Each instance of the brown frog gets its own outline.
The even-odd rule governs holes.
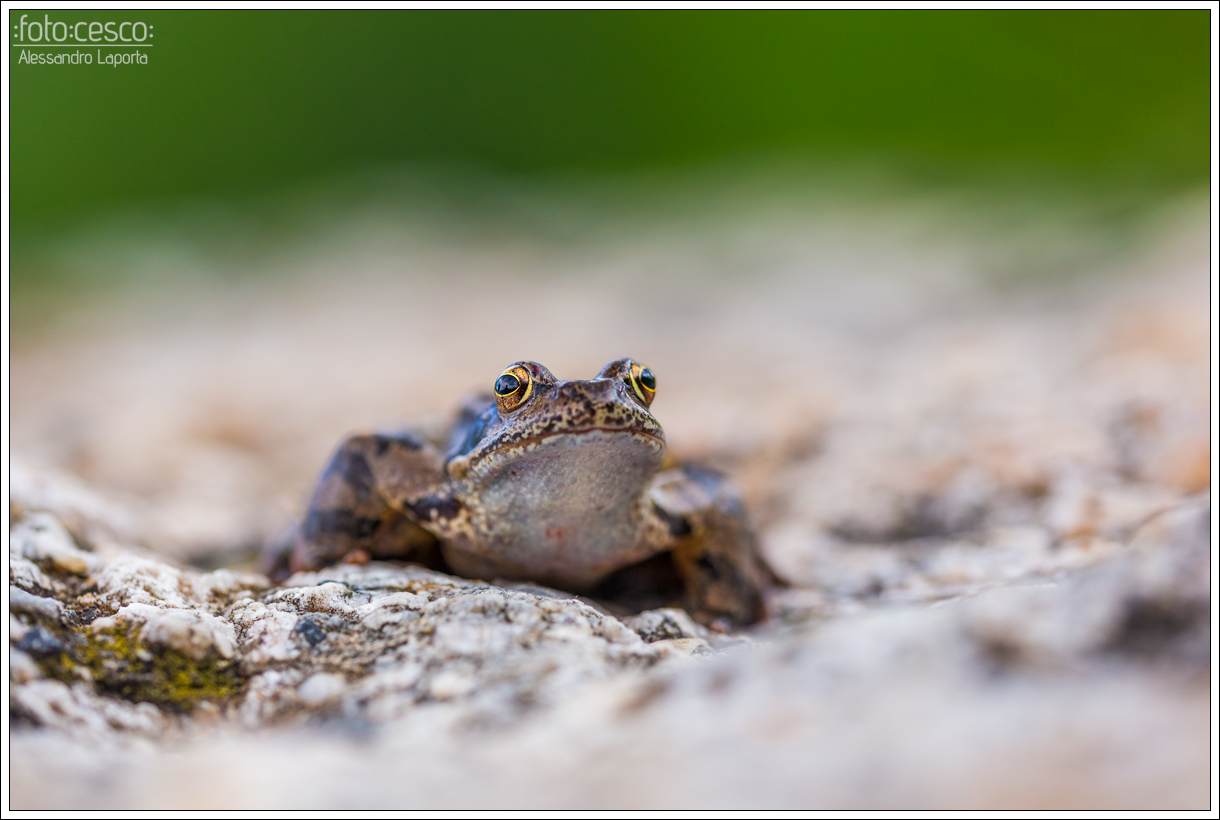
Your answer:
[[[397,557],[434,563],[438,548],[444,567],[466,577],[528,580],[598,597],[644,601],[641,590],[676,583],[689,612],[704,623],[746,625],[763,616],[763,589],[770,575],[761,562],[738,495],[720,474],[693,466],[665,468],[665,438],[650,410],[657,383],[651,370],[625,357],[607,364],[593,380],[562,381],[536,362],[520,361],[507,368],[494,383],[494,395],[469,401],[452,428],[446,453],[413,433],[354,435],[340,446],[319,480],[304,519],[288,542],[266,554],[264,566],[275,578],[337,562]]]

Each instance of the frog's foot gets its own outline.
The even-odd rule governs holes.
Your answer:
[[[408,558],[430,563],[437,553],[435,536],[419,524],[409,505],[426,496],[442,482],[444,475],[440,455],[418,438],[406,433],[393,435],[377,434],[356,435],[346,440],[332,458],[317,485],[304,520],[289,536],[267,546],[262,557],[262,569],[276,581],[293,572],[314,570],[343,560],[348,556],[367,559]]]
[[[726,478],[705,468],[686,466],[663,472],[656,477],[649,493],[657,514],[674,539],[673,562],[684,585],[687,610],[695,619],[709,626],[738,626],[752,623],[766,617],[764,591],[769,584],[770,574],[759,557],[756,539],[746,522],[744,507],[736,490]]]

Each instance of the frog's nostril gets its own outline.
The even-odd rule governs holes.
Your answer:
[[[612,379],[596,379],[587,381],[572,381],[560,383],[557,388],[557,394],[559,398],[567,400],[608,400],[612,398],[616,387],[616,381]]]
[[[602,398],[609,398],[613,396],[617,388],[618,382],[614,379],[596,379],[589,382],[590,392]]]

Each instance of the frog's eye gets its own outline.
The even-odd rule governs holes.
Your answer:
[[[502,412],[509,413],[520,407],[532,395],[533,383],[532,375],[528,369],[520,365],[513,365],[504,371],[495,382],[494,389],[497,405]]]
[[[646,406],[650,406],[656,394],[656,382],[655,377],[649,369],[633,362],[629,372],[629,383],[639,400]]]

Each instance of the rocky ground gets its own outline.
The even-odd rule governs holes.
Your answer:
[[[10,511],[10,793],[13,808],[1208,808],[1210,796],[1211,564],[1207,231],[1205,218],[1188,209],[1127,255],[1090,255],[1066,276],[993,276],[995,246],[874,223],[820,220],[650,234],[627,243],[430,242],[383,232],[325,238],[246,277],[184,279],[176,290],[135,291],[13,340]],[[781,579],[769,622],[738,636],[709,633],[676,609],[619,618],[559,591],[454,578],[412,566],[374,563],[294,576],[278,588],[250,569],[254,547],[291,521],[328,451],[349,430],[405,421],[437,426],[462,397],[518,358],[538,359],[562,377],[586,377],[621,354],[646,362],[658,376],[657,415],[677,456],[716,464],[739,480],[768,561]],[[198,260],[149,255],[138,264],[188,267]]]

